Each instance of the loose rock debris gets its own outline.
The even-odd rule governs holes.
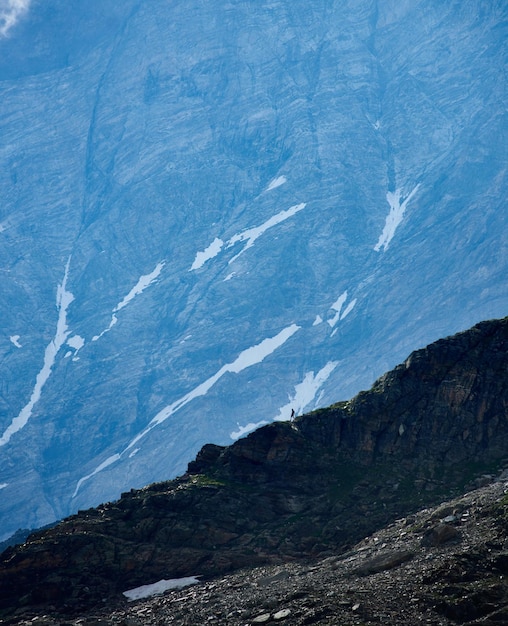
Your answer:
[[[128,603],[119,599],[115,606],[101,607],[77,617],[52,614],[38,615],[30,610],[0,622],[6,624],[49,626],[64,625],[81,626],[114,624],[120,626],[160,625],[183,626],[213,625],[222,626],[253,626],[257,624],[271,624],[332,626],[409,625],[445,626],[458,624],[470,626],[498,626],[508,621],[508,483],[500,481],[470,492],[455,500],[398,520],[366,538],[345,554],[333,555],[317,562],[295,562],[243,570],[182,589],[170,591],[160,596]]]

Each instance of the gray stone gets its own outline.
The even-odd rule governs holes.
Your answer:
[[[457,541],[460,537],[460,532],[454,527],[445,523],[441,523],[426,531],[420,544],[425,547],[437,547],[451,541]]]
[[[273,618],[275,619],[273,620],[280,620],[284,619],[290,615],[292,610],[288,609],[282,609],[274,614]]]
[[[252,621],[254,624],[258,624],[265,623],[269,621],[271,616],[270,613],[264,613],[254,618]]]
[[[372,558],[361,564],[354,572],[363,576],[372,574],[391,569],[413,558],[415,552],[404,550],[385,553],[383,553]]]

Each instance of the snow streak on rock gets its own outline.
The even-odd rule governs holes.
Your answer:
[[[198,269],[203,266],[205,262],[214,257],[218,255],[222,248],[224,242],[220,238],[216,238],[204,251],[196,253],[196,257],[189,271]]]
[[[278,213],[270,218],[261,225],[244,231],[235,235],[226,242],[225,249],[229,248],[240,242],[247,242],[241,251],[229,260],[229,264],[233,263],[240,255],[253,245],[256,240],[269,229],[277,225],[296,214],[298,212],[305,208],[306,203],[300,203]],[[190,271],[200,268],[209,260],[217,256],[223,248],[224,244],[223,239],[217,238],[202,252],[198,252],[192,265]],[[231,279],[234,274],[229,274],[225,280]]]
[[[286,405],[280,408],[279,415],[274,418],[274,421],[285,421],[290,419],[292,408],[298,416],[303,413],[315,399],[320,388],[324,384],[338,364],[338,361],[330,361],[314,375],[313,371],[306,373],[303,381],[294,387],[295,392]]]
[[[242,351],[234,361],[225,365],[212,376],[194,389],[163,409],[155,416],[144,430],[136,436],[122,452],[111,456],[92,472],[78,481],[73,497],[77,495],[79,489],[84,482],[121,458],[127,451],[131,449],[155,427],[163,422],[194,399],[204,395],[227,373],[238,373],[247,368],[262,362],[268,356],[280,347],[294,334],[301,328],[297,325],[293,324],[280,331],[276,336],[265,339],[258,344]]]
[[[295,393],[291,396],[290,394],[288,403],[280,408],[279,413],[272,421],[287,421],[291,419],[292,409],[298,415],[303,413],[304,411],[314,400],[320,387],[324,384],[338,364],[337,361],[328,362],[315,376],[313,371],[307,373],[302,382],[295,386]],[[230,439],[236,440],[262,426],[269,423],[266,419],[255,423],[249,423],[243,426],[238,425],[239,429],[230,433]]]
[[[64,276],[62,283],[58,285],[56,303],[58,314],[57,326],[55,336],[46,348],[44,358],[43,366],[36,378],[36,382],[29,401],[23,408],[19,414],[10,424],[0,439],[0,446],[7,444],[12,436],[26,425],[32,414],[33,408],[40,398],[44,386],[51,374],[53,366],[55,362],[56,356],[60,349],[65,343],[70,332],[67,326],[67,308],[74,299],[74,295],[66,290],[66,286],[68,275],[70,261],[70,257],[66,264]]]
[[[115,308],[113,311],[115,313],[119,311],[125,307],[128,303],[134,299],[134,297],[140,294],[152,283],[157,279],[161,272],[165,264],[164,262],[160,262],[150,274],[141,276],[137,283],[131,290]]]
[[[357,299],[354,299],[348,304],[346,308],[342,313],[340,317],[341,322],[352,310],[356,304],[357,303]]]
[[[286,183],[287,181],[286,177],[284,176],[280,176],[271,181],[267,188],[267,191],[270,191]]]
[[[153,427],[163,422],[171,415],[197,397],[204,396],[215,383],[227,373],[238,373],[251,366],[260,363],[268,356],[280,347],[296,332],[301,328],[295,324],[293,324],[281,331],[274,337],[265,339],[260,343],[241,352],[237,358],[231,363],[225,365],[211,377],[193,390],[175,402],[161,410],[151,421],[149,425],[128,447],[131,447]]]
[[[344,320],[354,308],[357,302],[357,299],[352,300],[345,308],[343,308],[347,300],[348,295],[348,291],[346,289],[339,297],[334,304],[330,307],[335,313],[327,322],[332,329],[331,338],[336,334],[337,330],[336,326],[337,322]],[[317,325],[315,320],[313,325]]]
[[[9,337],[9,338],[11,342],[15,347],[20,348],[22,347],[22,344],[19,343],[20,335],[13,335]]]
[[[339,297],[334,304],[332,304],[330,308],[336,312],[332,318],[327,321],[331,328],[333,328],[339,320],[342,308],[347,299],[348,293],[346,289]]]
[[[295,214],[305,208],[306,203],[301,203],[291,207],[285,211],[282,211],[275,215],[258,227],[254,227],[232,237],[228,243],[228,248],[239,242],[247,242],[243,249],[229,261],[230,264],[236,260],[239,256],[253,245],[256,240],[270,228],[279,224]]]
[[[8,32],[28,10],[30,5],[30,0],[0,0],[0,36],[7,36]]]
[[[81,478],[78,482],[72,497],[73,498],[76,496],[82,484],[88,480],[92,477],[100,472],[120,459],[121,455],[117,453],[109,457],[89,474]]]
[[[112,329],[112,328],[118,321],[116,314],[118,312],[130,303],[136,296],[140,294],[151,284],[158,278],[166,262],[160,262],[150,274],[141,276],[135,286],[131,290],[113,310],[109,326],[98,335],[93,336],[91,341],[96,341]]]
[[[402,203],[400,202],[402,191],[401,189],[395,190],[395,192],[389,192],[385,195],[390,206],[390,211],[387,217],[383,231],[374,249],[376,251],[380,251],[382,247],[385,252],[394,236],[397,228],[402,220],[408,203],[417,191],[420,185],[418,183]]]

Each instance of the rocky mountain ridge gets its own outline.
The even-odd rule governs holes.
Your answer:
[[[181,478],[124,494],[121,499],[67,518],[54,528],[31,535],[24,545],[7,549],[0,559],[0,604],[4,610],[53,606],[73,613],[101,603],[104,598],[118,598],[122,591],[154,580],[194,575],[215,577],[240,568],[288,563],[303,559],[334,558],[388,522],[461,493],[467,483],[483,473],[505,467],[508,457],[508,318],[480,323],[468,331],[437,342],[410,355],[406,361],[378,380],[370,391],[362,392],[351,400],[297,418],[294,422],[278,422],[265,426],[227,448],[207,444]]]

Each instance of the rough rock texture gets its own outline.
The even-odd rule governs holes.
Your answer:
[[[0,582],[0,604],[6,610],[53,606],[73,614],[110,598],[117,598],[123,590],[158,580],[192,575],[217,576],[236,569],[272,564],[281,567],[298,559],[337,558],[362,538],[395,519],[459,493],[467,482],[485,472],[504,467],[508,452],[508,318],[481,323],[467,332],[437,342],[411,355],[405,362],[381,378],[371,389],[346,402],[300,417],[292,423],[282,422],[265,426],[227,448],[205,445],[184,477],[124,494],[120,500],[71,516],[54,528],[31,535],[24,545],[8,549],[1,555]],[[392,568],[411,567],[415,546],[398,544],[367,561],[354,563],[355,576],[370,576]],[[418,540],[418,550],[440,550],[451,542],[463,541],[463,533],[446,521],[456,509],[450,504]],[[492,603],[499,603],[505,588],[492,590]],[[296,623],[333,623],[324,621],[292,621]]]
[[[393,626],[411,626],[422,623],[433,626],[499,626],[508,622],[508,484],[505,478],[436,506],[396,520],[367,537],[347,551],[324,558],[244,569],[156,597],[129,603],[124,598],[110,599],[73,616],[46,606],[44,615],[32,606],[1,622],[7,624],[50,626],[65,624],[74,626],[115,624],[121,626],[161,625],[190,626],[209,624],[220,626],[252,626],[259,624],[298,626],[372,626],[382,624]],[[424,538],[433,529],[445,525],[461,535],[436,546],[426,545]]]

